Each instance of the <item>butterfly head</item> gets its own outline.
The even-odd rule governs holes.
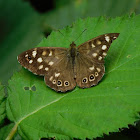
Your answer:
[[[76,46],[75,42],[73,41],[70,45],[71,48],[75,48]]]

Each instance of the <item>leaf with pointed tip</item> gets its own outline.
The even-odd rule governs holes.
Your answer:
[[[94,87],[86,89],[81,89],[77,88],[71,92],[64,94],[58,93],[52,90],[45,85],[42,77],[36,76],[26,70],[23,69],[19,72],[15,73],[9,82],[7,106],[7,110],[8,118],[18,126],[18,131],[24,139],[35,139],[55,137],[57,139],[69,139],[76,138],[83,139],[87,138],[91,139],[111,132],[119,131],[119,128],[126,127],[130,124],[133,124],[137,119],[138,113],[140,109],[140,59],[139,55],[140,49],[139,39],[140,29],[140,16],[134,16],[130,17],[124,16],[126,17],[118,17],[113,19],[107,20],[103,18],[88,18],[84,20],[79,20],[73,24],[73,28],[68,27],[60,31],[64,34],[65,38],[59,32],[53,32],[48,38],[43,40],[37,47],[46,46],[69,47],[69,43],[66,38],[72,41],[76,39],[83,30],[87,27],[87,31],[75,42],[77,46],[86,41],[101,34],[113,32],[121,33],[119,37],[111,46],[105,61],[106,72],[104,77],[98,85]],[[31,89],[35,86],[35,90]]]

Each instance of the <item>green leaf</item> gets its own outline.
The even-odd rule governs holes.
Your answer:
[[[14,123],[10,123],[12,124],[9,124],[0,129],[0,140],[5,140],[13,127],[14,127]],[[16,134],[13,139],[14,140],[22,140],[22,139],[19,134],[16,133]]]
[[[24,69],[19,72],[15,73],[9,82],[7,106],[7,112],[9,119],[15,123],[21,136],[25,139],[34,139],[54,137],[57,139],[67,139],[78,138],[83,139],[88,138],[90,139],[101,136],[110,132],[119,131],[119,128],[123,128],[128,126],[128,124],[133,124],[137,119],[140,108],[140,56],[140,41],[139,37],[140,31],[140,16],[123,17],[119,17],[112,19],[106,19],[101,17],[97,18],[88,18],[84,20],[80,19],[72,25],[73,28],[67,27],[60,31],[65,35],[63,36],[58,32],[54,32],[46,39],[41,40],[43,41],[37,47],[44,46],[69,47],[69,43],[68,38],[71,42],[76,39],[85,28],[86,30],[75,43],[78,45],[92,38],[105,33],[120,33],[119,38],[113,42],[106,58],[105,59],[106,74],[97,86],[86,89],[79,89],[78,87],[74,90],[65,94],[57,93],[45,85],[42,77],[36,76]],[[31,90],[33,86],[37,87],[35,91]]]
[[[0,0],[0,10],[1,8],[0,17],[0,24],[1,28],[0,32],[0,53],[1,51],[0,60],[1,67],[0,70],[0,77],[1,81],[6,83],[8,79],[12,76],[13,72],[14,71],[18,68],[17,57],[22,51],[27,49],[32,48],[42,39],[41,26],[40,22],[42,17],[38,14],[30,7],[29,3],[22,0],[10,0],[4,1],[6,0]]]
[[[11,124],[6,126],[4,126],[4,127],[0,129],[0,138],[1,140],[5,140],[8,135],[9,134],[11,130],[14,125],[14,123]]]
[[[5,102],[6,104],[5,99],[4,88],[0,83],[0,126],[1,126],[6,116],[6,109]]]
[[[77,1],[68,0],[72,2],[70,4],[67,0],[67,5],[60,8],[51,12],[47,13],[45,19],[46,19],[44,24],[46,27],[50,26],[55,29],[58,28],[62,28],[65,26],[72,24],[72,22],[80,18],[93,17],[104,16],[108,17],[112,17],[121,16],[127,14],[131,14],[132,12],[136,12],[137,15],[138,13],[139,15],[140,11],[136,10],[140,5],[139,1],[133,0],[114,0],[116,1],[110,0],[87,0],[75,0]],[[60,2],[60,0],[56,3],[64,3],[64,1],[62,0]]]

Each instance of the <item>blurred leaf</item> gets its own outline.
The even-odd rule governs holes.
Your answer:
[[[54,137],[57,139],[67,139],[78,138],[83,139],[88,138],[90,139],[101,136],[110,132],[120,131],[117,128],[123,128],[128,126],[128,124],[133,124],[137,119],[138,113],[140,109],[140,59],[139,55],[140,49],[140,40],[139,36],[140,32],[140,16],[134,16],[130,17],[126,16],[107,20],[101,17],[97,18],[88,18],[84,20],[79,20],[73,24],[73,28],[67,27],[60,31],[65,35],[63,36],[58,32],[53,32],[47,39],[43,39],[41,43],[37,46],[46,46],[69,47],[69,42],[66,38],[73,42],[86,27],[87,31],[82,34],[76,43],[78,45],[92,38],[105,33],[115,32],[119,32],[120,34],[119,38],[113,42],[105,60],[106,74],[100,83],[94,87],[86,89],[79,89],[78,87],[74,90],[65,94],[57,93],[45,85],[42,77],[36,76],[26,70],[22,69],[21,72],[15,73],[9,82],[7,106],[7,110],[8,118],[15,123],[15,126],[18,126],[18,131],[24,139],[36,139]],[[29,90],[35,85],[36,91]],[[30,87],[26,91],[24,87]]]
[[[4,121],[4,120],[6,116],[6,109],[5,102],[6,104],[5,99],[4,88],[0,83],[0,127]]]
[[[75,0],[76,1],[68,0],[72,2],[70,4],[68,1],[68,5],[64,6],[57,10],[52,11],[46,14],[46,20],[44,24],[44,28],[50,26],[55,29],[64,27],[65,26],[69,25],[74,21],[79,18],[83,18],[91,16],[95,17],[100,16],[114,17],[124,15],[127,13],[130,14],[135,11],[138,13],[140,13],[140,12],[136,10],[136,9],[140,3],[136,2],[139,0],[114,0]],[[61,0],[57,2],[58,4],[63,2],[63,0]]]
[[[139,14],[140,14],[140,0],[136,0],[134,11]]]
[[[6,0],[1,0],[0,3],[0,10],[1,8],[0,17],[0,47],[0,53],[1,51],[0,60],[1,67],[0,70],[0,78],[2,82],[6,82],[7,80],[12,74],[15,69],[17,69],[18,64],[16,58],[18,54],[22,52],[24,48],[27,49],[31,48],[38,43],[41,39],[42,38],[40,22],[41,22],[41,16],[34,11],[27,2],[20,0],[10,0],[4,1]]]
[[[57,8],[61,7],[65,5],[67,5],[71,2],[73,1],[71,0],[53,0],[55,1],[55,5]]]

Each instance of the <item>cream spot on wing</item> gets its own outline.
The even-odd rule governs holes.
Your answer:
[[[32,53],[32,56],[35,58],[37,54],[37,51],[34,50]]]
[[[96,68],[99,73],[101,70],[100,68]]]
[[[92,56],[95,57],[97,56],[97,53],[93,53]]]
[[[102,44],[101,43],[100,39],[99,41],[98,39],[96,43],[98,44],[96,45],[98,45]]]
[[[107,48],[106,44],[105,46],[104,44],[102,47],[102,50],[106,50]]]
[[[118,37],[113,37],[113,39],[116,39]]]
[[[102,57],[100,56],[99,55],[98,60],[102,60]]]
[[[94,66],[93,66],[88,69],[93,70],[94,70]]]
[[[47,64],[49,65],[53,65],[54,63],[55,62],[51,61]]]
[[[49,79],[51,82],[53,80],[53,76],[52,75]]]
[[[50,69],[47,67],[44,69],[47,71]]]
[[[37,60],[40,64],[43,60],[40,56]]]
[[[42,54],[44,56],[48,53],[45,51],[43,51]]]
[[[105,36],[105,39],[108,43],[110,41],[110,37],[109,36]]]
[[[43,67],[43,65],[41,65],[40,64],[39,69],[42,69]]]
[[[106,56],[108,54],[104,52],[103,51],[103,56]]]
[[[55,73],[55,77],[58,77],[60,74],[61,73]]]
[[[92,42],[91,46],[92,44],[92,48],[96,47]]]
[[[28,54],[26,54],[25,57],[28,57]]]
[[[97,77],[98,76],[98,72],[95,72],[95,76]]]
[[[57,56],[54,57],[57,59],[59,59],[59,57]]]
[[[33,60],[30,60],[29,62],[30,64],[33,63]]]
[[[55,84],[56,84],[56,80],[53,80],[52,83]]]
[[[49,56],[52,56],[52,51],[50,51]]]

